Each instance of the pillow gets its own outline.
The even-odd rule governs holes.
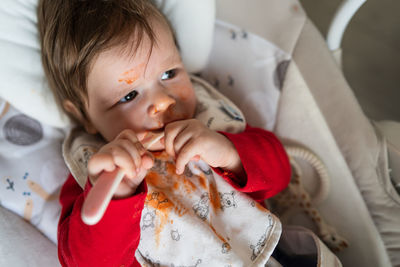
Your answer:
[[[0,176],[0,205],[14,212],[31,223],[52,241],[56,243],[57,227],[57,223],[61,211],[58,199],[59,192],[63,184],[69,173],[66,167],[61,154],[61,145],[64,138],[64,131],[39,122],[23,114],[0,98],[0,170],[2,170],[2,176]]]
[[[155,0],[155,2],[161,11],[166,15],[175,31],[176,37],[180,47],[180,50],[183,62],[186,68],[189,72],[194,73],[201,71],[206,66],[213,41],[213,36],[215,17],[215,0],[187,0],[183,1],[179,0]]]
[[[55,127],[65,127],[70,123],[68,118],[57,106],[45,80],[40,57],[40,45],[38,41],[36,9],[38,0],[1,0],[0,5],[0,56],[1,60],[0,69],[0,97],[22,112],[39,121]],[[215,0],[187,0],[183,1],[171,0],[154,0],[160,9],[166,14],[176,31],[177,38],[181,48],[183,62],[189,72],[197,72],[205,66],[211,48],[213,28],[215,17]]]

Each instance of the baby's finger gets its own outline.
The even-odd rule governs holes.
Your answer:
[[[132,143],[130,140],[124,139],[117,141],[118,146],[122,149],[129,153],[129,154],[133,161],[135,165],[136,171],[137,173],[140,169],[141,164],[142,166],[142,162],[141,155],[142,155],[146,152],[145,150],[139,141]]]
[[[180,154],[180,151],[190,140],[195,138],[195,134],[197,134],[191,130],[190,127],[185,127],[187,128],[182,129],[182,131],[176,136],[174,140],[173,147],[175,154]]]
[[[135,145],[137,149],[140,153],[140,155],[143,155],[146,150],[143,146],[135,132],[134,132],[131,130],[124,130],[118,135],[116,139],[125,140],[125,139],[128,140]],[[140,133],[139,135],[141,135]]]
[[[92,177],[94,177],[98,176],[101,172],[105,171],[110,172],[114,170],[115,166],[113,158],[111,154],[105,153],[98,153],[94,155],[93,155],[89,161],[88,164],[88,175]]]
[[[128,178],[132,178],[136,176],[137,172],[136,170],[137,168],[131,156],[126,150],[119,147],[114,147],[111,152],[115,165],[122,169],[125,173]]]
[[[154,163],[154,158],[153,154],[152,154],[148,152],[142,156],[142,167],[146,169],[147,170],[153,167]]]
[[[175,139],[187,126],[188,128],[188,123],[184,123],[180,122],[175,122],[168,124],[165,128],[165,135],[164,139],[165,145],[165,149],[168,154],[172,156],[176,155],[175,151],[176,152],[174,147]]]
[[[176,173],[178,174],[182,174],[188,162],[194,158],[199,158],[200,156],[198,146],[195,145],[195,141],[192,139],[181,149],[177,157],[176,162]]]

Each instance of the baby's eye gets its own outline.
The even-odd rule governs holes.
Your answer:
[[[176,76],[176,72],[178,72],[174,69],[170,69],[172,70],[169,70],[163,73],[161,77],[161,80],[166,80],[174,78]]]
[[[133,91],[132,91],[125,96],[119,100],[119,103],[123,103],[128,102],[134,99],[138,94],[139,93],[135,90]]]

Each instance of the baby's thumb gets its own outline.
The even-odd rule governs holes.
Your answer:
[[[146,153],[142,156],[142,167],[148,170],[149,169],[153,167],[154,163],[154,157],[152,153],[148,152]]]

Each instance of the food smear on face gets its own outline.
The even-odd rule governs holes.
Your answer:
[[[140,76],[143,72],[144,68],[144,63],[143,63],[133,68],[128,70],[121,74],[121,76],[118,80],[118,82],[125,82],[125,83],[130,85],[134,83],[135,81],[139,79]]]

